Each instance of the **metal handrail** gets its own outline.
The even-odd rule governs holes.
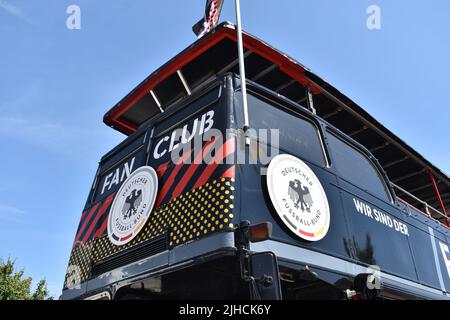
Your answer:
[[[401,187],[391,182],[392,187],[399,190],[403,193],[420,203],[425,207],[426,214],[425,215],[441,223],[441,222],[434,218],[431,213],[430,210],[434,211],[436,213],[443,218],[445,219],[449,218],[447,216],[435,208],[430,205],[426,202],[420,199],[414,195],[407,191]],[[420,212],[422,212],[421,210],[412,205],[406,201],[402,199],[397,197],[397,198],[407,205],[411,207],[412,207]]]

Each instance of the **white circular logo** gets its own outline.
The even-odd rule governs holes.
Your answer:
[[[326,234],[329,228],[330,220],[330,213],[328,201],[324,190],[319,180],[312,170],[301,160],[291,155],[283,154],[273,158],[269,165],[267,173],[267,185],[271,201],[277,213],[286,226],[294,233],[303,239],[310,241],[317,241],[323,238]]]
[[[116,245],[123,245],[131,241],[137,235],[144,225],[151,213],[156,199],[158,188],[158,179],[155,170],[151,167],[147,166],[143,166],[134,171],[124,182],[117,193],[112,204],[108,219],[107,230],[108,228],[108,236],[111,242]]]
[[[81,270],[79,266],[75,265],[69,265],[67,269],[66,276],[65,284],[68,289],[80,289],[81,279]]]

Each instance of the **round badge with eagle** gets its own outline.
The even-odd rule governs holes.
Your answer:
[[[317,241],[322,239],[327,233],[330,223],[330,210],[326,194],[318,178],[306,163],[292,155],[284,154],[275,157],[271,160],[267,172],[267,187],[271,201],[278,215],[285,225],[297,236],[308,241]]]
[[[133,240],[145,224],[153,209],[156,199],[158,188],[158,178],[154,168],[147,166],[143,166],[134,171],[123,183],[117,193],[112,204],[108,219],[107,229],[109,238],[112,243],[116,245],[123,245]]]

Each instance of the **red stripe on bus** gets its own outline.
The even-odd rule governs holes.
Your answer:
[[[91,224],[88,230],[85,234],[85,235],[81,241],[83,243],[89,238],[92,232],[98,221],[109,207],[114,198],[114,195],[116,194],[113,193],[106,199],[100,208],[94,220]]]
[[[96,231],[94,235],[94,238],[97,238],[103,234],[107,227],[108,219],[109,221],[108,217],[106,217],[101,225]]]
[[[203,172],[193,188],[193,190],[205,184],[209,179],[216,169],[223,161],[227,156],[235,152],[235,148],[234,137],[225,142],[222,146],[217,152],[214,157],[211,164],[209,164]]]
[[[161,178],[163,176],[170,164],[170,161],[168,161],[164,163],[159,166],[156,171],[158,175],[158,178]]]
[[[235,167],[233,164],[233,166],[229,168],[222,174],[221,178],[235,178]]]
[[[105,218],[102,224],[99,229],[98,228],[94,235],[94,238],[97,238],[103,234],[107,227],[108,219],[109,218]],[[115,196],[115,193],[114,194]]]
[[[162,201],[165,197],[173,184],[177,175],[181,169],[183,165],[190,156],[192,152],[192,149],[184,152],[182,156],[178,161],[178,162],[173,169],[170,175],[164,184],[159,192],[156,203],[156,208],[160,205]]]
[[[89,210],[85,210],[85,212],[84,210],[81,216],[80,221],[83,219],[88,211]]]
[[[82,226],[76,236],[74,242],[74,246],[79,239],[79,238],[83,232],[95,211],[96,211],[100,204],[100,202],[98,202],[90,209],[89,213],[84,222]]]
[[[81,223],[83,220],[85,216],[88,211],[89,210],[84,210],[86,211],[83,211],[81,216],[79,220],[79,223],[76,234],[77,235],[81,227]]]
[[[183,191],[195,172],[203,161],[204,159],[203,155],[208,152],[210,151],[214,144],[215,139],[212,139],[212,140],[207,143],[206,143],[201,152],[195,156],[194,163],[190,165],[188,169],[184,175],[181,179],[179,183],[175,188],[172,194],[171,199],[172,199],[179,196]]]

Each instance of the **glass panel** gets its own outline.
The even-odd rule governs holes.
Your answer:
[[[316,126],[312,123],[286,110],[281,109],[257,98],[249,94],[248,96],[250,127],[254,129],[279,129],[279,143],[280,149],[291,154],[297,155],[301,158],[314,162],[318,164],[325,165],[325,161],[322,147]]]
[[[333,163],[340,176],[344,179],[362,188],[368,192],[386,201],[390,201],[385,185],[378,171],[366,156],[345,142],[331,134],[328,134],[328,141],[333,157]]]

